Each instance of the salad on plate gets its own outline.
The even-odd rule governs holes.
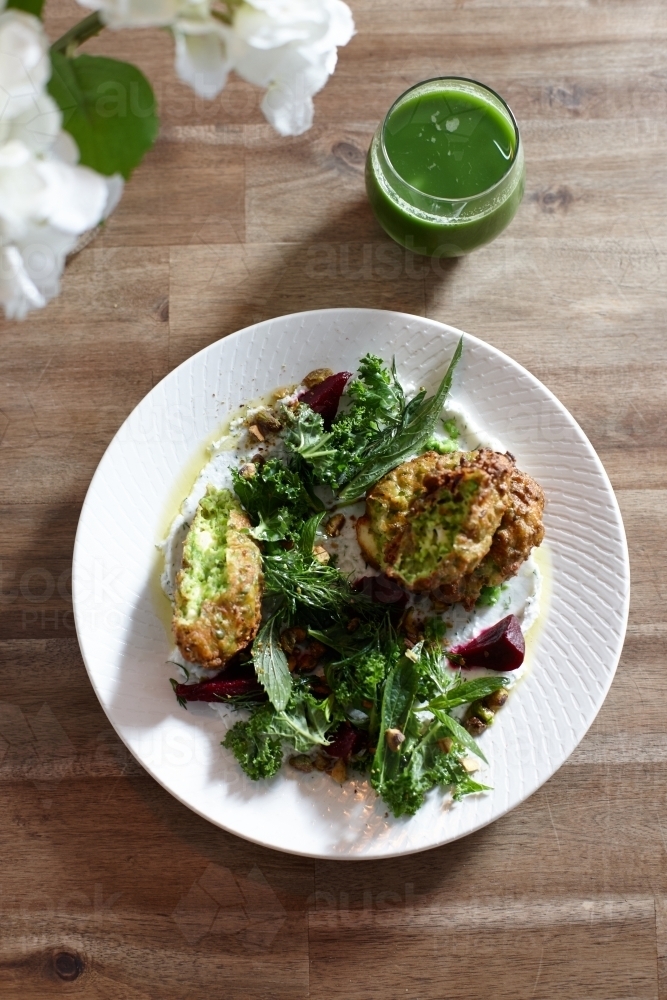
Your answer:
[[[227,728],[222,744],[252,780],[267,780],[286,766],[305,775],[326,771],[334,781],[367,780],[395,816],[414,815],[434,787],[457,798],[489,790],[479,775],[486,760],[478,738],[495,720],[524,669],[525,635],[539,615],[541,576],[532,551],[543,542],[544,492],[499,443],[478,428],[448,397],[463,344],[461,340],[434,395],[401,384],[394,364],[367,353],[355,374],[322,368],[306,374],[299,385],[279,389],[268,399],[245,405],[216,444],[162,545],[165,561],[161,585],[172,603],[173,656],[179,676],[171,680],[178,703],[209,702]]]

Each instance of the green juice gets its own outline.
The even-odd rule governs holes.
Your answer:
[[[450,78],[425,82],[410,90],[394,104],[372,141],[367,162],[366,181],[370,203],[379,222],[393,239],[416,252],[436,256],[458,256],[490,241],[508,225],[518,208],[524,189],[523,153],[516,123],[504,102],[492,91],[473,81]]]

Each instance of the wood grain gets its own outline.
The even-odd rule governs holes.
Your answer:
[[[171,43],[164,31],[105,33],[87,49],[138,62],[156,86],[162,122],[160,140],[135,175],[103,233],[67,267],[61,298],[23,324],[3,323],[0,362],[0,653],[4,688],[0,701],[0,844],[0,996],[15,1000],[74,995],[88,1000],[265,1000],[398,998],[472,1000],[487,996],[515,1000],[667,1000],[667,688],[664,682],[667,584],[667,238],[664,232],[667,132],[664,5],[643,0],[450,0],[355,0],[358,34],[341,54],[336,74],[317,100],[316,125],[302,138],[279,140],[262,120],[257,91],[237,79],[213,103],[199,101],[173,78]],[[253,321],[301,309],[339,305],[393,307],[449,322],[494,343],[540,377],[577,417],[607,466],[625,518],[632,560],[633,594],[629,633],[617,678],[592,730],[564,767],[523,806],[485,830],[442,849],[399,861],[350,864],[304,861],[248,845],[195,817],[149,779],[113,733],[87,680],[73,630],[69,567],[78,513],[95,466],[121,422],[152,386],[192,352]],[[437,264],[405,253],[384,237],[364,201],[363,162],[369,136],[391,101],[412,82],[444,72],[483,79],[509,99],[522,127],[529,171],[525,201],[510,229],[490,247],[460,261]],[[48,0],[46,25],[53,38],[81,13],[72,0]]]

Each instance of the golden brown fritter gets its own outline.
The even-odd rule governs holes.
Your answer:
[[[496,586],[515,574],[534,546],[541,543],[543,536],[542,516],[544,497],[540,487],[528,476],[516,469],[513,457],[484,449],[469,453],[456,452],[445,455],[429,452],[392,470],[367,494],[366,515],[357,521],[357,538],[367,561],[413,591],[431,591],[441,603],[462,602],[472,608],[484,586]]]
[[[443,456],[430,452],[393,470],[372,490],[367,499],[367,513],[357,533],[362,548],[384,572],[412,590],[427,591],[441,585],[451,584],[474,569],[488,552],[508,502],[509,486],[513,465],[509,457],[485,449],[470,453],[456,452]]]
[[[541,487],[528,475],[515,468],[513,469],[510,488],[510,503],[494,536],[490,550],[474,572],[448,587],[443,587],[436,596],[445,603],[461,602],[468,608],[472,608],[479,597],[483,587],[500,585],[517,573],[521,565],[529,556],[533,548],[540,545],[544,537],[543,517],[545,498]]]
[[[455,467],[458,463],[460,453],[441,455],[432,450],[408,462],[399,465],[378,482],[366,497],[366,514],[358,519],[356,527],[358,542],[368,563],[378,569],[382,568],[387,562],[386,550],[405,527],[412,503],[426,492],[424,481],[427,476]]]
[[[178,572],[172,626],[175,640],[185,659],[212,669],[219,669],[239,651],[249,645],[258,631],[261,615],[262,574],[260,549],[248,532],[251,525],[247,515],[230,492],[209,487],[197,510],[184,544],[182,569]]]

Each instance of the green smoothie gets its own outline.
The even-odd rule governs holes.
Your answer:
[[[491,240],[509,224],[519,205],[524,189],[523,155],[517,126],[507,106],[494,92],[473,81],[451,78],[426,82],[411,89],[394,104],[372,141],[367,163],[367,191],[377,219],[393,239],[416,252],[437,256],[459,256]]]

